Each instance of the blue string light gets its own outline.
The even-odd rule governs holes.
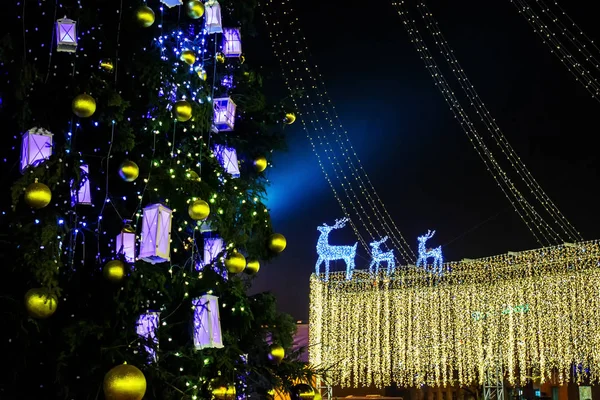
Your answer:
[[[375,274],[379,274],[379,268],[382,262],[386,262],[387,266],[387,274],[391,275],[395,268],[395,260],[394,255],[392,250],[385,252],[381,252],[380,246],[389,238],[386,236],[378,241],[370,243],[372,250],[371,254],[372,260],[369,266],[369,270],[372,274],[374,266],[375,268]]]
[[[344,219],[337,220],[333,226],[328,226],[326,223],[316,228],[321,233],[316,246],[318,258],[315,268],[316,268],[316,274],[319,275],[319,268],[322,263],[325,263],[325,281],[327,281],[329,277],[329,273],[330,261],[343,260],[346,265],[346,279],[348,280],[352,278],[352,273],[355,267],[355,257],[358,242],[351,246],[333,246],[328,243],[328,235],[333,230],[343,228],[348,220],[348,218],[342,218]]]
[[[427,234],[418,237],[418,258],[416,264],[417,267],[422,266],[424,270],[440,275],[442,274],[443,266],[443,259],[441,245],[434,249],[427,249],[425,244],[435,233],[435,231],[431,232],[430,229]],[[430,268],[426,262],[428,258],[433,258],[433,262]]]

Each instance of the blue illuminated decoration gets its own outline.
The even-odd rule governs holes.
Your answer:
[[[318,257],[316,265],[316,274],[319,275],[319,268],[322,263],[325,263],[325,281],[327,281],[329,277],[329,261],[342,260],[346,263],[346,279],[350,280],[355,266],[354,261],[358,242],[351,246],[333,246],[328,243],[328,235],[333,230],[343,228],[348,220],[347,218],[336,220],[334,226],[328,226],[326,223],[316,228],[321,233],[316,246]]]
[[[234,148],[221,145],[215,145],[213,152],[221,165],[227,173],[228,173],[234,178],[239,178],[240,174],[236,150]]]
[[[427,249],[425,245],[428,239],[433,238],[435,231],[428,230],[428,234],[418,237],[418,254],[419,254],[416,265],[417,267],[422,266],[424,270],[440,275],[442,274],[443,266],[443,261],[441,245],[434,249]],[[433,258],[433,262],[430,268],[426,262],[428,258]]]
[[[144,346],[146,351],[149,355],[150,361],[157,361],[157,355],[156,350],[158,346],[157,330],[159,325],[160,312],[149,312],[139,316],[136,330],[138,335],[144,339],[146,343]]]
[[[375,267],[375,274],[378,274],[380,265],[382,262],[386,262],[387,266],[387,274],[390,276],[395,268],[395,260],[394,255],[392,250],[385,252],[381,252],[380,246],[389,238],[386,236],[378,241],[370,243],[372,250],[371,252],[372,260],[369,266],[369,270],[372,274],[373,270],[373,267]]]

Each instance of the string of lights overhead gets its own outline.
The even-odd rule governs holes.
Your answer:
[[[570,241],[583,241],[581,234],[575,229],[541,187],[507,140],[502,131],[479,96],[474,86],[470,81],[452,49],[440,29],[438,23],[424,1],[421,1],[416,6],[438,48],[443,56],[449,64],[454,75],[478,115],[492,138],[517,174],[519,178],[526,186],[540,205],[547,213],[554,222],[555,226],[563,232]],[[555,235],[555,239],[562,240],[561,236]],[[548,230],[553,229],[548,226]]]
[[[515,186],[497,161],[492,152],[486,144],[445,78],[443,73],[426,45],[414,21],[410,17],[402,1],[398,3],[392,3],[401,19],[402,23],[425,66],[448,105],[454,116],[458,121],[473,147],[503,193],[532,234],[537,242],[542,246],[554,243],[552,239],[552,232],[548,232],[548,224],[543,223],[541,218],[532,206]]]
[[[597,77],[600,70],[598,59],[600,55],[600,50],[591,40],[555,1],[552,2],[557,13],[553,12],[553,7],[542,0],[531,1],[527,0],[511,0],[519,12],[548,47],[551,53],[555,55],[574,77],[591,95],[595,100],[600,102],[600,83]]]
[[[337,128],[331,113],[326,105],[325,94],[321,89],[323,82],[318,80],[312,66],[308,61],[309,54],[304,37],[298,27],[297,18],[292,15],[293,11],[288,1],[284,0],[281,9],[287,10],[280,16],[272,1],[268,2],[268,7],[263,7],[263,16],[269,28],[274,51],[281,64],[283,72],[287,77],[286,82],[290,94],[314,151],[317,155],[323,172],[327,172],[323,160],[329,161],[327,167],[332,168],[342,188],[347,189],[347,201],[351,204],[359,219],[365,218],[367,222],[361,225],[373,241],[379,239],[379,235],[385,234],[394,239],[398,249],[406,261],[411,262],[414,258],[414,254],[404,239],[398,240],[398,234],[393,231],[385,218],[367,187],[362,177],[367,175],[361,165],[358,169],[349,154],[357,158],[356,151],[348,145],[349,139],[346,132]],[[351,215],[346,214],[354,228],[356,224],[352,220]],[[315,145],[315,141],[312,136],[316,136],[321,147]],[[333,189],[333,182],[328,177],[328,182]],[[318,155],[319,151],[323,151],[325,158]],[[337,195],[336,200],[341,204],[341,199]],[[306,117],[313,129],[305,122]],[[284,31],[284,27],[292,32]],[[335,150],[332,141],[336,143]],[[386,209],[385,214],[390,217]],[[372,213],[367,212],[368,207]],[[286,39],[291,35],[292,39]]]

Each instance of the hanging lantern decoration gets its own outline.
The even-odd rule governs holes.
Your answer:
[[[111,369],[104,377],[103,388],[104,394],[106,399],[123,400],[142,400],[145,394],[147,383],[144,375],[137,367],[126,364],[122,364]]]
[[[47,289],[41,288],[35,288],[27,291],[25,295],[25,304],[27,312],[32,318],[41,319],[47,318],[53,315],[57,308],[58,300],[56,296],[50,294]]]
[[[283,347],[279,345],[271,345],[270,350],[268,356],[269,360],[274,363],[277,364],[281,363],[285,356],[285,351]]]
[[[296,119],[296,117],[295,113],[290,113],[292,112],[285,114],[285,121],[284,119],[285,124],[290,125],[294,123]]]
[[[204,14],[205,10],[205,8],[202,2],[198,0],[189,0],[186,4],[187,13],[189,17],[193,19],[197,19],[201,18]]]
[[[153,10],[149,7],[145,5],[142,5],[136,10],[135,14],[135,18],[138,24],[142,27],[147,28],[153,25],[155,21],[155,14]]]
[[[24,196],[25,202],[32,208],[36,209],[40,209],[46,207],[51,201],[52,197],[52,193],[50,189],[47,185],[38,182],[36,177],[35,182],[31,184],[26,188]]]
[[[278,233],[276,233],[271,235],[268,241],[268,246],[271,251],[278,253],[282,252],[285,248],[286,248],[287,244],[286,238],[282,235]]]
[[[195,69],[195,71],[200,79],[204,81],[206,81],[207,77],[207,73],[202,66],[197,66]]]
[[[126,262],[131,263],[135,262],[136,250],[136,237],[135,230],[132,225],[130,220],[125,220],[123,229],[117,236],[115,241],[116,243],[116,254],[122,255]]]
[[[160,313],[158,312],[149,312],[139,316],[136,329],[137,334],[144,339],[146,344],[144,344],[145,351],[148,353],[150,362],[157,361],[157,351],[158,345],[157,330],[159,325]]]
[[[240,29],[238,28],[223,28],[223,39],[222,44],[223,52],[226,57],[240,57],[242,54],[242,45]]]
[[[161,0],[161,3],[165,4],[168,8],[173,8],[171,7],[179,6],[183,4],[183,1],[181,0]]]
[[[191,104],[185,100],[179,100],[174,104],[173,109],[174,117],[180,122],[185,122],[191,119],[193,110]]]
[[[208,294],[192,300],[192,304],[194,312],[193,317],[193,337],[195,348],[199,350],[206,348],[223,348],[219,310],[218,297]]]
[[[196,200],[191,202],[188,208],[188,213],[191,219],[198,221],[206,219],[210,213],[210,207],[208,203],[202,200]]]
[[[139,174],[139,169],[138,165],[134,162],[129,160],[125,160],[119,167],[119,176],[126,182],[133,182],[138,178]]]
[[[113,72],[114,68],[114,64],[112,60],[110,59],[100,60],[100,68],[106,72]]]
[[[235,386],[231,385],[233,386],[223,386],[212,389],[212,394],[214,399],[223,400],[235,400],[236,398],[236,390]]]
[[[103,273],[105,278],[109,281],[115,283],[120,282],[124,278],[125,274],[125,264],[120,260],[114,260],[107,262],[103,268]]]
[[[81,118],[86,118],[90,117],[95,113],[96,109],[96,103],[94,98],[86,94],[81,94],[76,96],[72,102],[72,110],[75,115]]]
[[[229,253],[225,259],[225,266],[228,272],[234,274],[241,273],[245,269],[246,265],[246,260],[244,256],[236,251],[232,251],[234,252]]]
[[[297,384],[293,386],[290,394],[292,400],[315,400],[316,393],[313,387],[307,384],[301,384]]]
[[[203,256],[204,265],[208,265],[213,263],[221,252],[224,250],[224,242],[222,238],[218,237],[208,237],[204,239],[204,258]]]
[[[205,21],[205,28],[208,34],[221,33],[223,32],[221,18],[221,8],[217,0],[207,0],[204,5],[206,14]]]
[[[244,271],[249,275],[254,275],[259,271],[260,267],[260,263],[258,260],[254,259],[250,259],[247,263],[246,267]]]
[[[72,20],[65,17],[65,18],[57,20],[56,24],[57,32],[57,52],[67,52],[72,53],[76,52],[77,48],[77,37],[76,22]]]
[[[266,157],[262,156],[258,156],[253,162],[254,167],[257,172],[260,173],[262,172],[267,168],[268,164]]]
[[[80,179],[78,183],[77,182],[78,187],[75,187],[75,182],[73,179],[71,182],[71,205],[73,206],[77,204],[80,205],[92,205],[91,192],[89,177],[89,166],[86,164],[80,164]]]
[[[143,209],[142,231],[139,258],[152,264],[166,262],[170,261],[170,248],[171,230],[172,210],[160,204],[152,204]]]
[[[196,62],[196,55],[194,51],[192,50],[183,50],[180,56],[180,60],[191,66],[192,65]]]
[[[215,145],[213,149],[213,153],[225,171],[229,174],[234,178],[239,178],[240,174],[238,162],[237,153],[235,149],[231,147],[227,147],[222,145]]]
[[[47,160],[52,155],[53,145],[53,134],[44,129],[38,128],[33,128],[22,134],[20,165],[21,174],[29,167],[35,167]]]
[[[214,99],[214,125],[216,129],[220,132],[225,131],[232,131],[235,125],[236,105],[229,96],[225,98],[220,98]]]

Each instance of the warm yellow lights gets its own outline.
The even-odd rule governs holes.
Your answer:
[[[344,281],[344,273],[332,273],[328,282],[324,282],[315,276],[311,278],[310,310],[310,360],[313,365],[331,368],[331,377],[334,383],[344,386],[388,386],[393,381],[403,386],[482,383],[485,370],[499,363],[503,366],[509,384],[524,384],[528,376],[539,376],[542,382],[553,378],[560,381],[571,380],[573,364],[589,367],[592,381],[600,377],[600,243],[596,241],[561,246],[444,265],[452,269],[440,279],[416,269],[398,271],[391,279],[375,278],[366,271],[355,271],[352,281]]]

